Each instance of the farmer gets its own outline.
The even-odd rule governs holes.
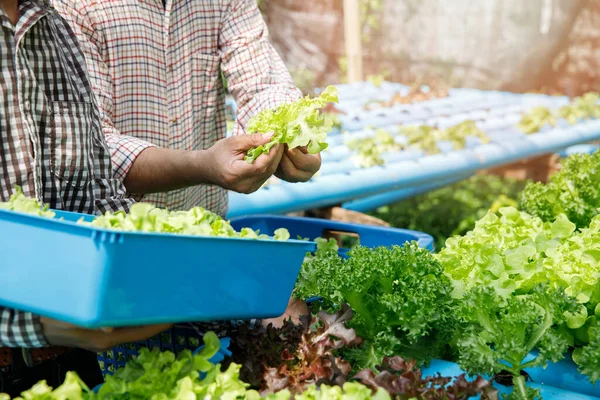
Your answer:
[[[101,213],[107,211],[128,210],[130,203],[119,180],[113,177],[108,149],[105,142],[99,112],[87,73],[84,56],[69,25],[50,6],[47,0],[0,0],[0,92],[2,96],[0,107],[0,201],[7,201],[16,185],[20,185],[27,196],[34,197],[56,209],[88,213]],[[118,344],[146,339],[166,329],[166,325],[112,330],[88,330],[13,309],[0,307],[0,391],[15,396],[44,378],[50,386],[58,386],[68,370],[76,371],[88,385],[94,386],[103,380],[94,352],[110,348]],[[27,290],[27,282],[23,282],[23,290]]]
[[[320,155],[310,155],[299,149],[291,150],[277,147],[271,154],[275,162],[252,165],[243,162],[243,155],[250,148],[259,144],[259,139],[245,136],[226,139],[225,94],[221,73],[226,77],[228,87],[239,107],[234,134],[243,134],[250,118],[259,112],[299,98],[301,94],[294,84],[284,64],[268,40],[267,28],[254,0],[77,0],[53,0],[55,7],[70,22],[82,45],[101,112],[103,130],[111,152],[116,177],[124,181],[128,194],[168,209],[188,209],[199,205],[224,216],[227,209],[227,189],[248,194],[256,190],[273,174],[290,182],[307,181],[320,169]]]
[[[321,167],[320,155],[311,155],[300,149],[275,148],[268,156],[260,156],[252,166],[243,160],[246,150],[268,141],[255,135],[242,135],[250,118],[259,112],[297,99],[301,96],[284,64],[268,40],[267,27],[258,9],[256,0],[53,0],[55,7],[70,23],[79,38],[89,68],[92,84],[99,103],[103,130],[112,155],[113,167],[116,177],[123,181],[128,193],[138,199],[174,210],[186,210],[199,205],[224,216],[227,210],[227,189],[244,193],[254,192],[273,174],[286,181],[301,182],[309,180]],[[232,138],[224,139],[226,132],[224,89],[221,73],[226,77],[228,88],[238,103],[238,117]],[[302,302],[292,302],[283,318],[262,321],[279,325],[284,317],[295,319],[308,311]]]

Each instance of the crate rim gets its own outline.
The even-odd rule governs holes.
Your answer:
[[[339,226],[340,228],[344,226],[358,226],[380,231],[392,232],[396,233],[401,232],[423,237],[428,237],[432,236],[424,232],[402,228],[387,227],[356,223],[332,220],[309,217],[302,217],[286,216],[274,214],[264,214],[252,214],[234,217],[229,220],[232,222],[242,221],[248,219],[272,219],[288,221],[296,221],[317,222],[331,224],[336,226],[332,226],[332,228]]]
[[[301,245],[311,244],[316,245],[314,241],[310,240],[299,240],[291,238],[285,241],[277,241],[273,238],[265,239],[256,239],[229,237],[209,236],[156,232],[126,231],[115,229],[110,229],[84,225],[57,216],[50,218],[13,210],[0,209],[0,219],[5,219],[2,217],[16,218],[26,222],[29,221],[43,224],[42,228],[46,228],[53,229],[60,226],[66,226],[79,231],[94,234],[120,235],[127,236],[152,237],[183,238],[195,240],[203,240],[207,241],[222,240],[237,242],[241,241],[245,242],[286,243],[290,243],[296,245],[303,244]],[[75,215],[80,215],[82,218],[88,216],[94,217],[97,215],[79,213],[61,210],[49,209],[51,211],[61,213],[67,213]]]
[[[419,246],[427,249],[431,251],[435,250],[435,241],[432,235],[425,232],[400,228],[376,226],[365,224],[323,219],[311,217],[298,217],[283,215],[259,213],[233,217],[229,220],[233,223],[250,219],[266,219],[277,220],[287,222],[292,222],[301,221],[311,223],[325,224],[329,225],[329,229],[334,230],[339,227],[341,232],[347,231],[349,227],[355,226],[363,229],[381,233],[398,234],[404,234],[415,237],[411,240],[408,240],[404,243],[397,245],[402,246],[409,242],[417,242]],[[315,238],[310,238],[313,244]]]

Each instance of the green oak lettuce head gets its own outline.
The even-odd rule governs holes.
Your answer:
[[[428,250],[421,248],[414,242],[402,246],[382,247],[374,249],[359,246],[351,249],[348,259],[343,259],[334,251],[325,252],[304,262],[294,295],[302,299],[322,295],[324,307],[335,308],[337,304],[347,303],[355,314],[349,324],[366,342],[362,348],[346,352],[345,356],[358,368],[370,368],[376,366],[384,356],[399,355],[408,358],[415,358],[420,363],[426,363],[443,352],[452,323],[451,302],[451,282],[444,276],[442,267]]]
[[[563,242],[574,234],[576,227],[563,215],[558,216],[554,222],[547,222],[511,207],[504,207],[499,210],[498,214],[490,213],[476,223],[475,228],[463,236],[449,238],[444,249],[436,256],[444,268],[446,275],[452,280],[454,288],[453,297],[460,298],[467,291],[476,286],[493,287],[501,296],[508,296],[516,291],[520,293],[529,291],[536,283],[543,283],[557,276],[562,267],[554,270],[545,267],[548,259],[559,257],[557,251]],[[553,286],[566,289],[572,282],[550,280]]]
[[[584,228],[588,226],[593,217],[599,214],[600,204],[600,162],[600,151],[593,154],[573,154],[563,161],[561,170],[552,176],[547,184],[537,183],[531,183],[524,190],[520,199],[520,206],[522,210],[539,217],[545,221],[553,221],[556,216],[562,213],[566,214],[570,221],[576,224],[578,228]]]

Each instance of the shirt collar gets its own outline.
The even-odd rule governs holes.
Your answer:
[[[34,25],[42,18],[46,16],[52,9],[49,0],[20,0],[20,15],[19,20],[15,28],[15,39],[19,42],[24,34],[25,35],[30,28]]]
[[[45,10],[52,8],[51,0],[20,0],[20,5],[21,7],[29,3],[39,7]]]
[[[46,8],[51,6],[50,1],[51,0],[29,0],[38,5]]]

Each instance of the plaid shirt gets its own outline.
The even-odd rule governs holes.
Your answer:
[[[301,96],[279,56],[269,42],[267,28],[254,0],[168,0],[163,4],[163,0],[53,0],[56,8],[71,23],[82,45],[103,116],[103,127],[111,150],[115,174],[123,180],[138,155],[149,146],[189,150],[207,149],[226,134],[224,90],[220,73],[224,72],[230,91],[238,103],[238,121],[234,133],[242,133],[250,117],[265,108],[274,108],[284,102],[292,101]],[[144,196],[144,200],[169,209],[186,209],[200,205],[222,215],[227,210],[227,192],[219,187],[200,186]]]
[[[101,213],[107,211],[127,210],[130,200],[126,200],[124,190],[118,179],[113,178],[108,148],[104,140],[98,109],[88,77],[84,57],[69,26],[45,0],[22,0],[20,4],[20,19],[15,27],[0,7],[0,85],[2,96],[0,108],[0,201],[7,201],[15,185],[20,185],[27,196],[34,197],[56,209],[88,213]],[[38,317],[31,314],[0,307],[0,347],[40,347],[46,345]]]

